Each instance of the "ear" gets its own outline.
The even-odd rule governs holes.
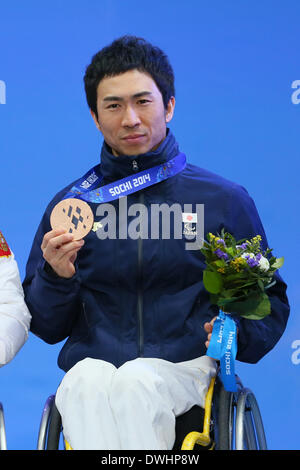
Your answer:
[[[166,121],[167,123],[171,121],[173,117],[174,113],[175,105],[175,97],[172,96],[169,101],[168,104],[166,112]]]
[[[99,131],[101,131],[100,123],[99,122],[95,113],[90,109],[90,112],[93,119]]]

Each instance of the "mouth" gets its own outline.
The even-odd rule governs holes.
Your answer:
[[[128,143],[137,143],[143,140],[147,136],[144,134],[129,134],[121,139]]]

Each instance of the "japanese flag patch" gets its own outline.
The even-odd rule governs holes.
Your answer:
[[[0,257],[8,257],[12,255],[12,254],[8,245],[1,231],[0,232]]]
[[[182,219],[184,223],[197,223],[197,213],[182,213]]]

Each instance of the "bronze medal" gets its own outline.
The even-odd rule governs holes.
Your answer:
[[[50,218],[50,222],[52,229],[64,228],[66,231],[74,236],[74,240],[79,240],[85,237],[89,233],[93,226],[94,220],[93,212],[87,203],[77,198],[68,198],[59,202],[53,209]]]

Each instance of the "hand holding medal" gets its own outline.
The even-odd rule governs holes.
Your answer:
[[[43,256],[54,272],[59,276],[63,278],[71,278],[75,273],[75,268],[74,264],[77,256],[77,253],[84,244],[83,238],[89,233],[93,225],[94,217],[91,209],[86,202],[73,198],[63,200],[56,205],[53,210],[50,217],[50,222],[52,230],[44,236],[41,248],[43,252]]]

